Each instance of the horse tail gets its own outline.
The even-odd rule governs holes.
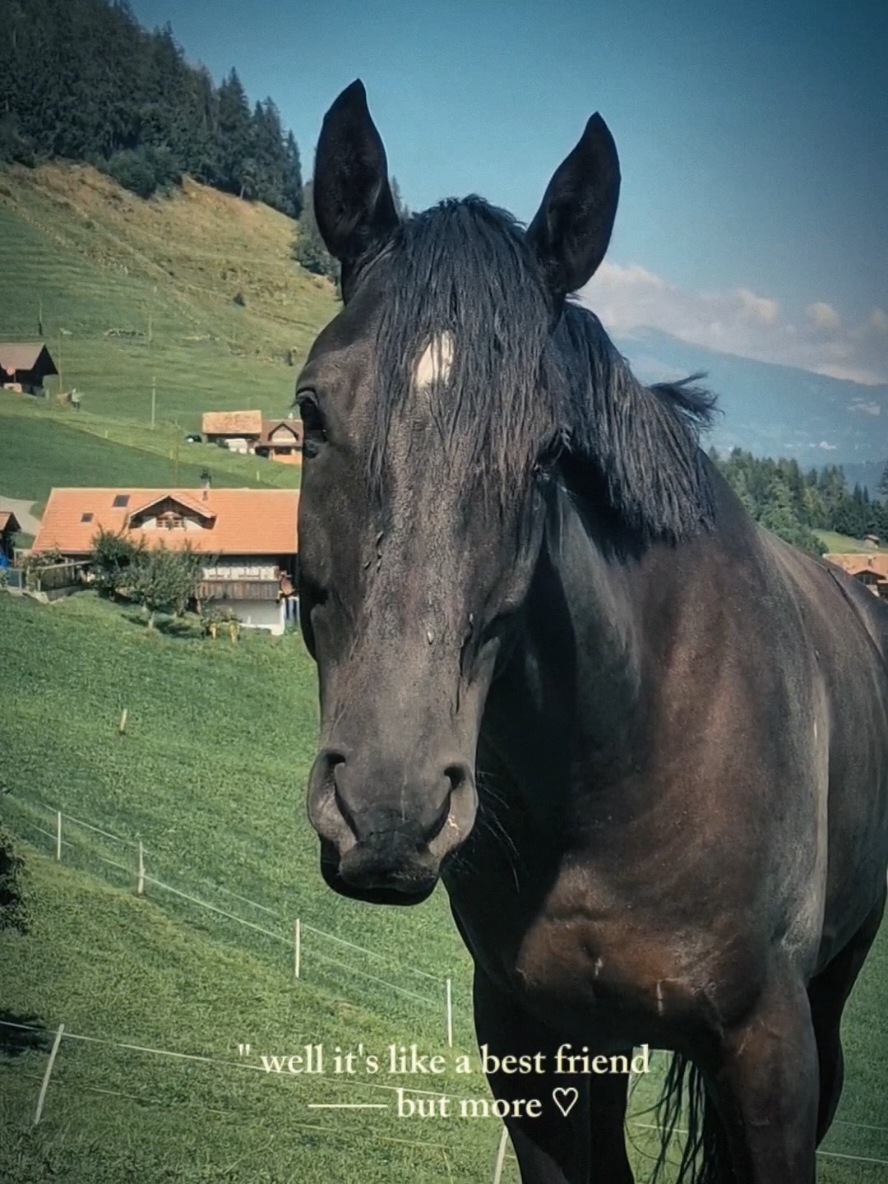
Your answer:
[[[667,1155],[682,1118],[686,1122],[687,1133],[674,1184],[729,1184],[732,1176],[725,1132],[708,1093],[701,1072],[690,1060],[678,1053],[674,1053],[670,1067],[665,1077],[662,1094],[656,1106],[657,1123],[660,1130],[660,1147],[652,1177],[652,1184],[658,1184],[667,1166]]]

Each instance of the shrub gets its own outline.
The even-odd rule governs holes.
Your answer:
[[[30,918],[22,887],[21,878],[24,865],[22,858],[14,852],[11,836],[0,826],[0,929],[14,929],[23,934],[27,932],[30,926]]]
[[[173,153],[165,146],[121,151],[113,155],[107,164],[107,172],[123,187],[143,198],[148,198],[159,190],[165,191],[181,180],[181,170]]]
[[[189,603],[194,597],[206,559],[188,546],[181,550],[169,550],[163,546],[145,550],[131,569],[127,592],[130,599],[143,606],[148,616],[148,628],[153,628],[156,613],[162,611],[172,611],[176,616],[183,617]]]
[[[95,587],[103,594],[124,594],[127,581],[132,579],[134,565],[140,561],[145,551],[144,542],[135,543],[121,534],[101,529],[93,540],[94,549],[92,554],[91,563]]]

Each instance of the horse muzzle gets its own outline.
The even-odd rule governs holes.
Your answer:
[[[327,884],[340,894],[374,903],[415,904],[429,897],[439,878],[443,861],[463,843],[470,833],[478,807],[473,773],[467,763],[458,761],[443,764],[443,775],[408,781],[390,769],[371,778],[340,752],[322,750],[315,762],[309,782],[308,809],[310,819],[321,840],[321,871]],[[403,786],[393,794],[377,786]]]

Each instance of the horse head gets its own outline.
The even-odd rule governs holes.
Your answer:
[[[487,692],[519,623],[544,534],[547,474],[566,437],[562,378],[552,340],[569,294],[588,281],[605,255],[617,206],[620,173],[614,142],[597,114],[546,189],[539,212],[525,231],[508,215],[477,198],[448,201],[402,223],[395,210],[383,144],[369,113],[363,86],[357,81],[341,94],[326,115],[317,151],[314,187],[316,221],[327,247],[341,263],[343,308],[316,340],[296,387],[305,433],[299,530],[301,619],[305,641],[319,669],[322,743],[309,780],[309,816],[321,839],[323,875],[342,894],[385,903],[416,903],[433,891],[443,862],[466,840],[476,817],[475,758]]]

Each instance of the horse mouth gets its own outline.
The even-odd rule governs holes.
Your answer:
[[[415,871],[409,874],[394,874],[384,877],[349,879],[347,866],[345,876],[342,867],[343,861],[334,843],[322,838],[320,844],[320,870],[325,883],[334,891],[346,898],[379,905],[411,906],[425,902],[433,892],[439,880],[439,868],[427,865],[422,867],[421,872]]]

